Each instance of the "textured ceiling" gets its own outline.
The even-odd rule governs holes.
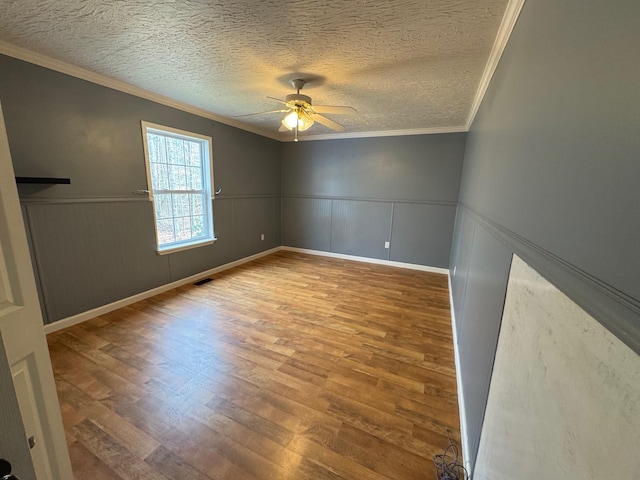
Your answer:
[[[359,112],[352,116],[326,115],[346,126],[345,134],[422,129],[464,129],[508,0],[83,0],[0,0],[0,41],[35,52],[229,118],[239,115],[280,108],[268,95],[279,98],[294,92],[289,81],[298,77],[310,80],[303,90],[317,104],[353,106]],[[250,129],[277,133],[281,117],[278,113],[239,119]],[[302,135],[308,136],[333,133],[318,123]]]

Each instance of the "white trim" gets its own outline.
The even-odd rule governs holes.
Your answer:
[[[175,100],[171,98],[92,71],[16,46],[0,40],[0,53],[18,59],[65,74],[142,98],[173,108],[253,133],[276,140],[280,140],[279,132],[261,128],[215,114],[207,110]]]
[[[206,135],[188,131],[172,127],[141,120],[141,125],[145,134],[147,130],[154,130],[159,134],[163,135],[167,132],[176,136],[184,140],[191,140],[194,138],[211,143],[213,141],[211,136]]]
[[[328,134],[323,134],[315,135],[311,133],[299,136],[299,141],[328,140],[378,137],[399,136],[419,135],[451,133],[462,133],[468,131],[467,126],[463,126],[443,127],[435,127],[416,129],[377,131]],[[283,136],[277,137],[281,142],[285,143],[294,141],[293,136]]]
[[[271,249],[214,268],[170,283],[111,303],[49,324],[44,327],[45,334],[52,333],[62,329],[70,327],[96,317],[170,290],[189,283],[192,283],[206,277],[271,254],[281,250],[281,246]]]
[[[321,256],[370,263],[396,267],[441,274],[448,274],[450,270],[443,268],[426,266],[417,264],[413,264],[386,260],[335,253],[331,252],[312,250],[286,246],[281,246],[282,250]]]
[[[482,76],[466,122],[465,131],[469,131],[485,95],[495,71],[497,67],[524,4],[525,0],[509,0],[495,40]]]
[[[145,164],[145,168],[147,183],[146,187],[148,192],[147,199],[153,203],[154,201],[154,193],[152,185],[152,181],[150,168],[149,155],[149,149],[147,133],[147,127],[148,122],[142,120],[141,125],[143,145],[143,149]],[[154,213],[154,228],[156,239],[156,244],[158,243],[157,238],[158,240],[157,222],[156,220],[155,205],[153,209]]]
[[[183,251],[214,244],[218,240],[215,236],[212,239],[202,240],[190,243],[184,243],[177,247],[173,247],[164,249],[156,249],[156,255],[165,255]]]
[[[129,297],[111,303],[55,322],[44,326],[45,334],[53,333],[115,310],[186,284],[194,282],[206,277],[282,250],[363,262],[442,274],[449,274],[449,269],[398,262],[319,251],[284,246],[280,246],[214,268]]]
[[[214,268],[126,298],[55,322],[44,326],[44,333],[49,334],[72,326],[151,297],[189,283],[193,283],[201,279],[280,251],[287,251],[369,263],[378,264],[447,275],[449,294],[455,362],[462,448],[463,462],[465,467],[470,473],[470,463],[468,457],[468,441],[464,399],[460,373],[460,362],[458,346],[455,313],[451,285],[451,275],[449,269],[376,259],[286,246],[280,246]]]
[[[448,282],[450,307],[452,326],[452,330],[454,349],[455,365],[457,385],[457,391],[460,422],[460,429],[462,448],[462,452],[463,464],[471,478],[470,459],[468,458],[469,446],[466,419],[466,414],[460,366],[460,360],[457,336],[456,322],[451,282],[451,273],[448,274]]]
[[[448,269],[384,260],[313,250],[284,246],[280,246],[214,268],[129,297],[111,303],[55,322],[44,326],[44,333],[48,334],[83,322],[96,317],[186,284],[194,282],[206,277],[282,250],[341,259],[370,263],[448,275]]]

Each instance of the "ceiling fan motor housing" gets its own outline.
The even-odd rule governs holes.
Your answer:
[[[299,94],[290,94],[285,96],[285,102],[288,104],[292,104],[298,106],[304,106],[305,103],[310,106],[312,104],[311,97],[305,95]]]

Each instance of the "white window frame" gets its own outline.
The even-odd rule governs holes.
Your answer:
[[[214,185],[212,141],[211,137],[148,122],[141,121],[142,132],[149,199],[153,204],[154,226],[156,241],[156,252],[161,255],[167,254],[211,244],[216,241],[213,225],[213,215]],[[165,136],[193,141],[197,141],[201,143],[202,160],[203,190],[154,190],[151,174],[147,133],[153,133]],[[158,222],[155,205],[154,195],[162,193],[181,193],[196,193],[205,192],[204,213],[207,235],[194,240],[180,240],[167,244],[160,245],[158,226]]]

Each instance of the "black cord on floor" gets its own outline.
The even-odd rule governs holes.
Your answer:
[[[468,480],[469,478],[467,470],[464,467],[459,461],[459,453],[458,448],[452,441],[448,430],[447,428],[448,445],[442,454],[434,456],[434,463],[436,467],[436,480]]]

